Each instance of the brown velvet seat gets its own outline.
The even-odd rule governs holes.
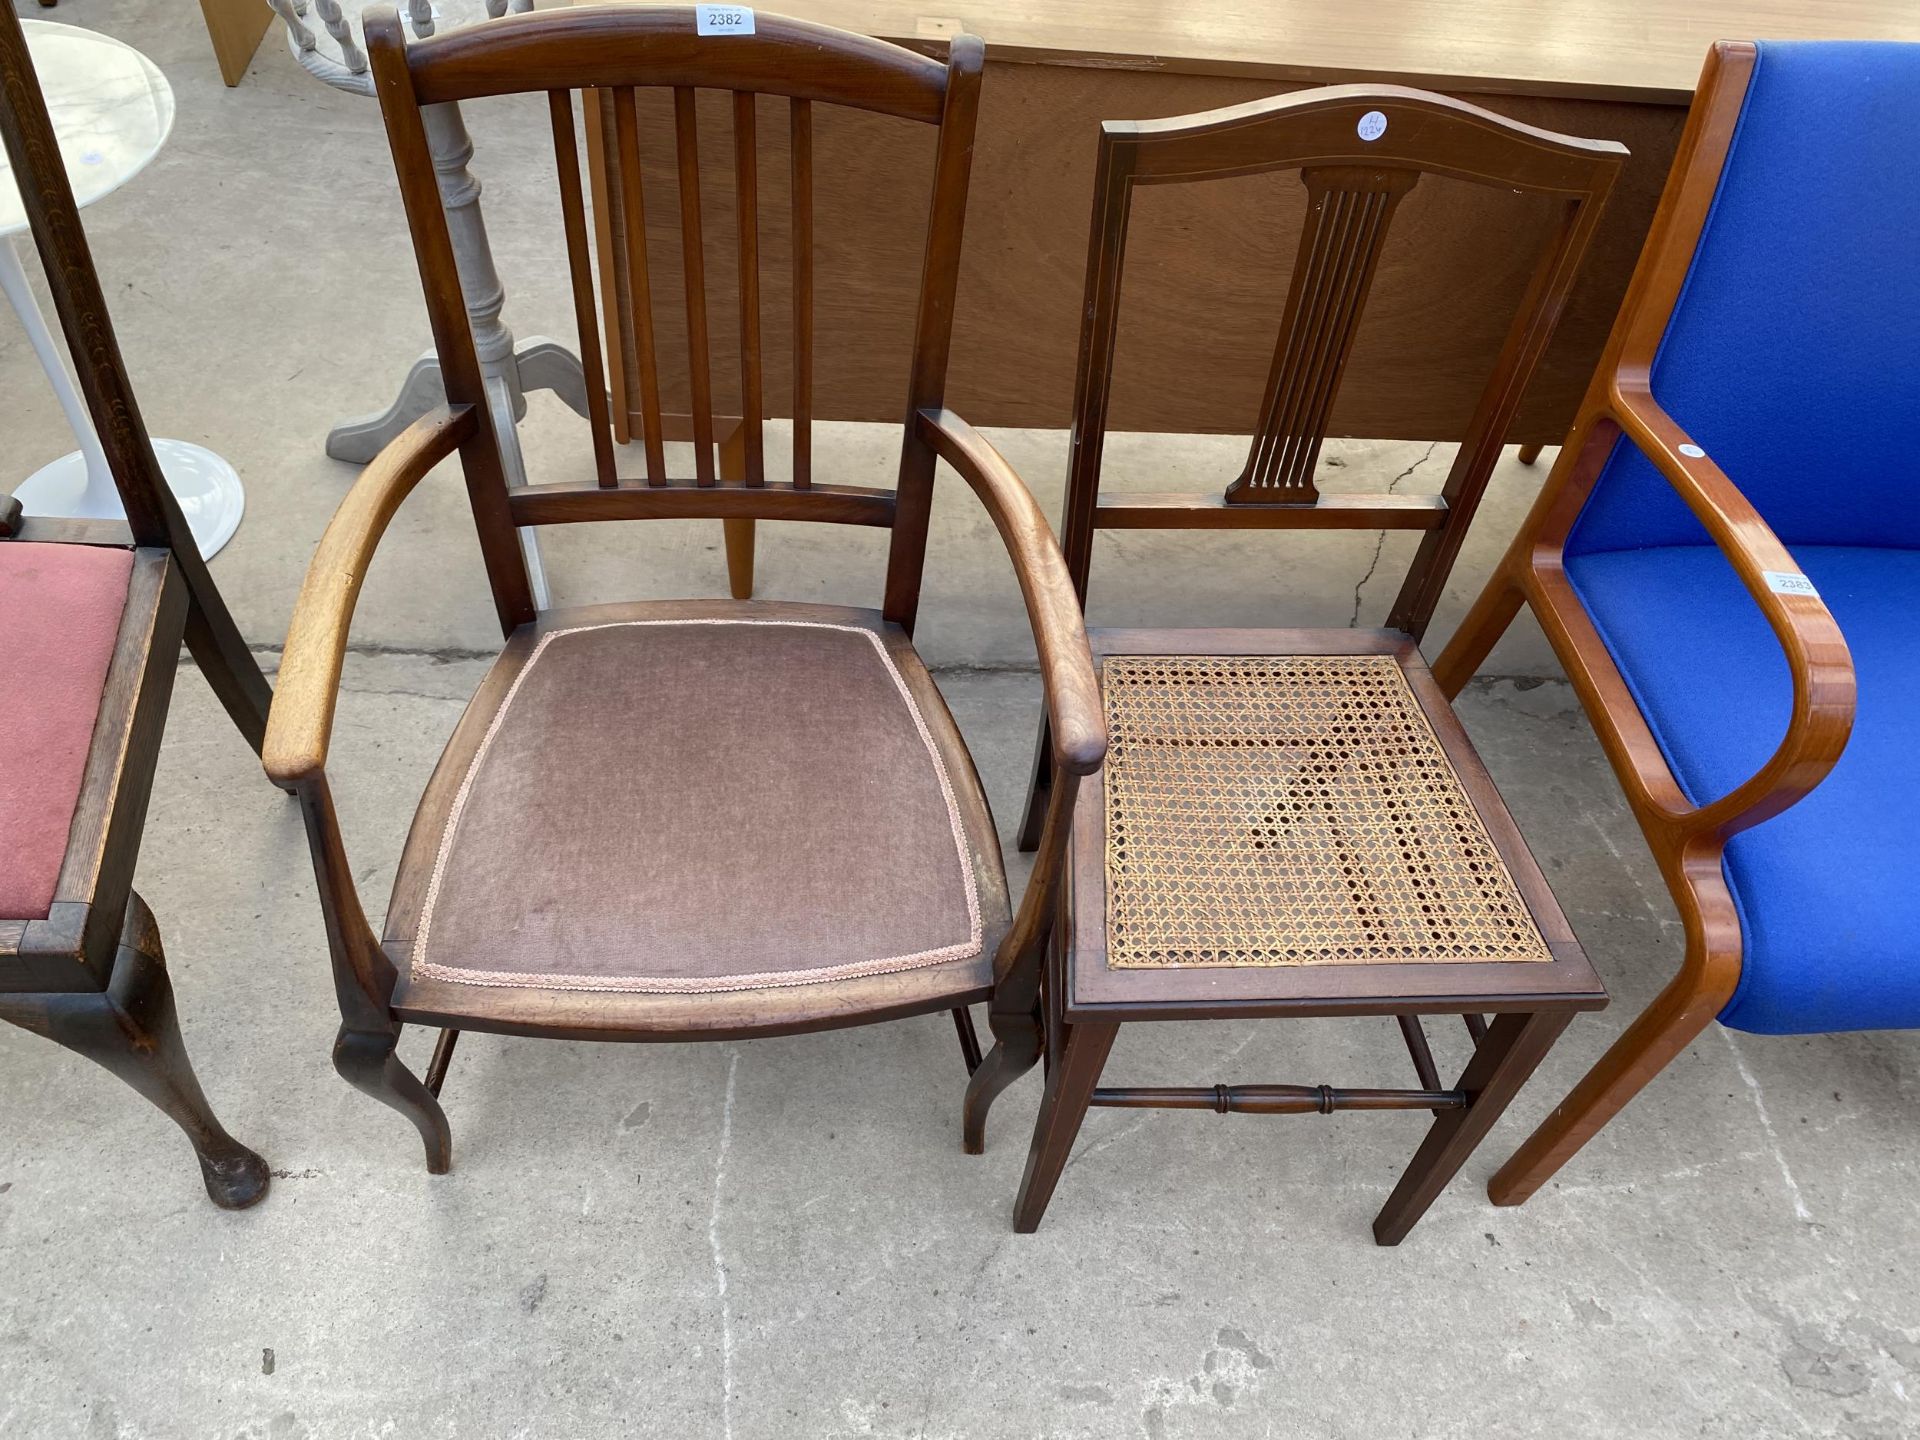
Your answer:
[[[399,1004],[474,1027],[509,993],[545,992],[549,1011],[579,1002],[603,1024],[609,995],[622,996],[620,1026],[650,1014],[679,1029],[692,1009],[745,1033],[767,1018],[845,1009],[844,986],[961,1003],[991,988],[990,955],[1009,924],[1000,853],[972,766],[936,689],[902,631],[873,612],[814,606],[675,602],[552,612],[514,635],[450,741],[417,817],[398,879],[385,947],[403,975]]]
[[[0,771],[0,919],[45,919],[53,902],[132,573],[134,556],[128,549],[11,541],[0,546],[0,740],[4,740],[4,764]]]

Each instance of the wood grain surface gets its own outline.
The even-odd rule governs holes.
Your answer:
[[[1295,89],[1256,79],[989,62],[984,82],[948,387],[949,404],[977,424],[1061,429],[1068,425],[1099,122],[1200,112]],[[1141,191],[1134,204],[1110,422],[1113,430],[1245,434],[1255,427],[1307,200],[1297,176],[1268,175]],[[1438,179],[1408,195],[1384,251],[1328,433],[1372,438],[1459,439],[1555,214],[1551,202]],[[911,299],[924,232],[933,138],[921,127],[829,106],[815,106],[813,416],[833,420],[897,421],[912,333]],[[1560,328],[1509,440],[1554,444],[1564,435],[1626,286],[1685,116],[1682,108],[1533,97],[1476,97],[1496,112],[1561,133],[1622,141],[1631,152]],[[649,195],[648,238],[663,411],[684,414],[690,407],[671,97],[639,95],[638,149]],[[762,99],[759,114],[759,247],[766,414],[793,413],[790,161],[784,107]],[[706,169],[702,194],[715,410],[740,413],[735,200],[730,176],[719,166]],[[701,93],[697,109],[706,144],[730,146],[733,118],[727,95]],[[642,428],[637,366],[624,364],[627,421]],[[623,349],[617,323],[608,350]]]

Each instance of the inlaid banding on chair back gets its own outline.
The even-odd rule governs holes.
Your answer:
[[[1342,374],[1350,354],[1396,206],[1419,178],[1414,170],[1323,167],[1301,172],[1310,200],[1256,435],[1245,470],[1226,491],[1229,502],[1311,504],[1319,498],[1313,476]]]
[[[369,47],[442,352],[472,348],[458,294],[440,275],[445,219],[420,177],[431,164],[417,127],[394,112],[506,93],[546,94],[577,336],[585,376],[595,471],[593,484],[528,484],[505,498],[512,525],[665,517],[795,518],[890,527],[904,510],[895,490],[813,484],[811,439],[814,381],[814,105],[831,104],[937,128],[905,414],[941,400],[958,263],[958,237],[971,143],[981,44],[959,36],[946,63],[872,39],[757,11],[751,35],[700,35],[695,7],[595,7],[529,14],[406,44],[397,26],[369,20]],[[792,414],[793,470],[786,478],[767,475],[765,420]],[[638,420],[644,475],[619,474],[614,409]],[[482,401],[477,363],[447,365],[448,394],[457,403]],[[768,363],[762,328],[791,334],[791,369]],[[692,442],[692,475],[669,471],[667,442]],[[763,249],[787,240],[791,271],[765,273]],[[725,354],[728,304],[738,309],[738,361]],[[725,193],[702,185],[703,164],[730,172]]]

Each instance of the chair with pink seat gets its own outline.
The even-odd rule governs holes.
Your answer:
[[[265,1161],[226,1132],[208,1105],[185,1051],[155,919],[131,886],[164,721],[183,639],[247,741],[259,750],[271,691],[212,582],[177,503],[162,480],[124,372],[72,194],[18,20],[10,6],[0,6],[0,128],[79,377],[128,518],[121,522],[22,519],[19,503],[0,494],[0,925],[0,1018],[62,1044],[114,1072],[176,1122],[192,1142],[208,1193],[223,1208],[244,1208],[264,1196],[270,1177]]]

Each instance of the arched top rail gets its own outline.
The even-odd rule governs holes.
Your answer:
[[[896,45],[756,9],[753,34],[699,35],[695,7],[620,4],[512,15],[413,41],[405,49],[417,102],[427,104],[530,91],[645,86],[710,88],[753,92],[835,104],[931,123],[939,122],[947,84],[947,64]],[[384,23],[377,11],[367,18],[370,33]]]
[[[1206,112],[1160,120],[1103,122],[1102,148],[1135,184],[1168,183],[1328,165],[1353,165],[1405,169],[1537,193],[1575,195],[1603,190],[1629,153],[1618,143],[1560,134],[1516,121],[1460,100],[1398,85],[1346,85],[1312,89]]]

